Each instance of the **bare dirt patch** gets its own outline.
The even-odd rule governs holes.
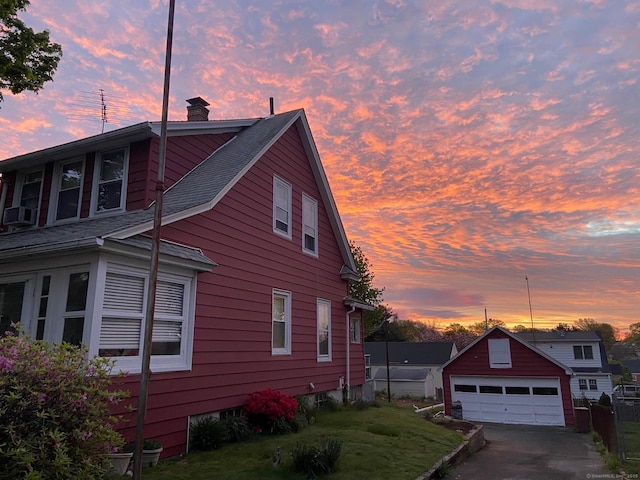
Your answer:
[[[470,432],[477,426],[472,423],[463,420],[459,420],[447,418],[426,418],[426,420],[454,431],[466,436]]]

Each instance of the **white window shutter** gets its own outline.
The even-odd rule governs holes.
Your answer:
[[[104,350],[117,349],[138,349],[140,345],[141,327],[141,320],[126,318],[111,318],[107,317],[102,319],[100,334],[100,339],[99,348]]]
[[[121,311],[142,313],[143,309],[145,292],[145,281],[143,277],[139,277],[111,272],[107,272],[105,283],[104,299],[103,304],[105,310],[114,311]]]

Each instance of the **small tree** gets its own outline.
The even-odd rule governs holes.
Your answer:
[[[29,4],[29,0],[0,0],[0,89],[9,89],[14,95],[26,90],[37,92],[42,88],[45,82],[52,80],[52,76],[56,69],[62,54],[61,45],[50,42],[49,31],[36,32],[19,19],[17,14],[19,10],[24,11]],[[4,99],[0,91],[0,102]]]
[[[0,338],[0,435],[0,478],[43,479],[94,479],[103,477],[105,455],[123,444],[123,439],[114,429],[117,419],[110,415],[110,405],[122,398],[126,393],[112,389],[109,363],[102,358],[87,359],[87,350],[67,344],[52,344],[42,341],[35,341],[10,334]]]

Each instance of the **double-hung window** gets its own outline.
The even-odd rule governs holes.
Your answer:
[[[360,327],[361,323],[359,318],[350,318],[350,339],[351,343],[359,343],[361,342]]]
[[[317,355],[318,361],[331,361],[331,304],[329,300],[317,299]]]
[[[84,159],[74,159],[74,160],[63,162],[58,165],[56,173],[55,187],[52,191],[53,204],[55,207],[53,221],[72,219],[79,218],[82,195],[82,191],[84,171]]]
[[[274,289],[272,295],[272,355],[291,354],[291,292]]]
[[[290,239],[292,238],[292,229],[291,220],[292,204],[291,195],[292,189],[291,185],[274,175],[273,182],[273,231],[278,234]]]
[[[97,160],[94,176],[94,182],[92,202],[92,211],[97,214],[105,212],[116,211],[124,209],[126,192],[126,178],[128,159],[128,152],[126,148],[116,150],[102,153]]]
[[[589,379],[589,390],[598,390],[597,381],[597,379]]]
[[[98,352],[99,356],[115,358],[117,366],[123,370],[140,371],[144,337],[144,328],[147,300],[148,273],[141,270],[110,264],[107,269],[102,307],[102,317]],[[152,337],[151,356],[152,368],[156,371],[183,370],[190,367],[190,340],[193,328],[192,321],[191,295],[193,290],[192,278],[179,275],[162,273],[158,273]]]
[[[579,386],[579,390],[584,391],[588,389],[587,386],[587,380],[585,379],[580,379],[578,380]]]
[[[318,255],[318,206],[317,201],[303,193],[302,198],[302,248],[303,252],[316,256]]]
[[[42,170],[39,170],[25,173],[22,177],[19,206],[21,206],[32,210],[33,214],[32,218],[35,224],[37,222],[37,213],[39,209],[41,201],[41,197],[43,178],[43,174]]]

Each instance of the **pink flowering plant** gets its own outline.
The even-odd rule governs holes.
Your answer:
[[[123,443],[122,437],[114,429],[117,419],[110,414],[110,406],[126,396],[125,392],[112,389],[110,376],[111,366],[107,360],[99,358],[88,359],[86,349],[66,344],[51,344],[6,332],[6,336],[0,338],[0,478],[18,478],[32,480],[55,478],[60,479],[95,479],[103,477],[106,454],[117,450]]]
[[[277,433],[283,429],[278,427],[283,424],[292,422],[298,409],[298,403],[295,398],[282,393],[282,392],[270,389],[257,392],[251,394],[248,402],[244,407],[244,412],[256,432],[268,432]]]

